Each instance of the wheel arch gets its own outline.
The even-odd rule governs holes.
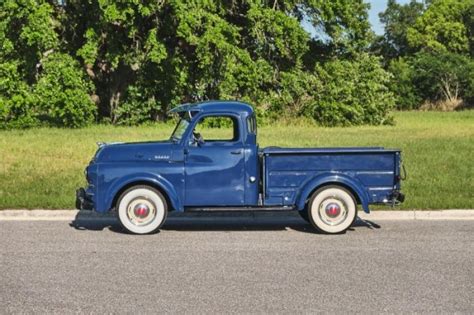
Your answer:
[[[122,180],[112,186],[107,194],[106,208],[111,209],[115,207],[118,200],[124,191],[134,186],[143,185],[149,186],[159,191],[164,197],[168,205],[169,211],[182,211],[182,206],[180,200],[172,184],[165,179],[161,177],[156,178],[147,176],[141,176]]]
[[[358,180],[348,176],[339,174],[326,174],[317,177],[308,182],[303,188],[300,193],[297,200],[297,209],[301,211],[304,209],[307,202],[314,192],[323,187],[328,186],[339,186],[349,191],[353,196],[357,204],[361,204],[364,212],[369,213],[369,200],[368,195],[362,184]]]

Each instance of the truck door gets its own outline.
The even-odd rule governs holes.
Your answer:
[[[240,206],[244,204],[245,196],[245,170],[244,147],[240,130],[242,128],[239,116],[231,114],[223,114],[215,115],[209,114],[200,118],[185,144],[185,206]],[[218,126],[220,128],[208,128]]]

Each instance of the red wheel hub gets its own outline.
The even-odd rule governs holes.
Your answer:
[[[334,218],[338,216],[341,212],[340,206],[334,203],[330,203],[332,204],[327,205],[325,210],[328,217]]]
[[[134,212],[135,216],[142,218],[146,217],[149,213],[149,207],[143,204],[139,204],[134,208]]]

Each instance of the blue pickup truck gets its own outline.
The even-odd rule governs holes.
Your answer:
[[[161,227],[169,212],[227,210],[295,210],[316,229],[324,233],[341,233],[348,229],[356,218],[358,204],[368,214],[370,204],[396,204],[404,201],[404,196],[400,191],[401,171],[401,150],[377,147],[359,148],[290,148],[271,147],[260,149],[257,143],[257,127],[255,114],[252,107],[245,103],[233,101],[214,101],[182,105],[172,110],[180,119],[170,138],[164,141],[128,143],[99,143],[99,148],[85,171],[88,187],[76,190],[76,208],[102,212],[115,211],[123,227],[131,233],[144,234],[153,232]],[[225,131],[217,134],[207,127],[201,131],[202,125],[211,126],[217,123],[221,126],[226,126]]]

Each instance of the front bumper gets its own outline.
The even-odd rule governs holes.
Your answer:
[[[75,204],[77,209],[80,210],[94,210],[94,204],[91,198],[87,194],[85,189],[84,188],[80,188],[76,190],[76,200]]]

